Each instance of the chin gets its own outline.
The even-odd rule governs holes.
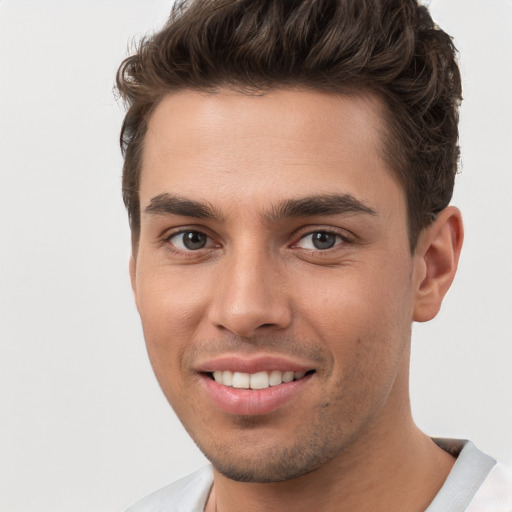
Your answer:
[[[273,447],[260,445],[259,443],[239,443],[229,449],[224,449],[212,447],[208,450],[202,450],[204,454],[220,474],[234,481],[256,483],[273,483],[287,481],[314,471],[337,456],[341,450],[337,443],[329,443],[324,440],[316,439],[312,436],[307,443],[297,443],[291,446],[285,446],[281,445]]]
[[[313,464],[296,464],[289,460],[275,461],[266,464],[263,460],[258,461],[257,465],[253,460],[248,464],[246,463],[230,461],[221,461],[211,460],[212,464],[217,471],[227,478],[235,481],[251,483],[274,483],[286,481],[299,477],[312,471],[318,467],[321,463]]]

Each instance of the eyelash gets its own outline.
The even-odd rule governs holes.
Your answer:
[[[303,248],[304,250],[308,250],[312,252],[327,253],[336,250],[340,246],[351,243],[353,241],[344,234],[334,230],[326,229],[318,229],[310,231],[304,233],[299,237],[298,241],[293,244],[293,246],[296,246],[302,241],[309,237],[313,237],[315,235],[324,235],[331,236],[335,237],[334,244],[332,247],[328,247],[323,249],[317,247],[315,248]],[[311,244],[314,245],[313,239]]]
[[[176,245],[171,242],[172,239],[180,235],[189,234],[193,234],[200,235],[206,237],[206,244],[208,244],[208,241],[212,242],[213,238],[203,231],[199,229],[194,229],[182,229],[176,232],[169,233],[164,236],[163,241],[173,252],[177,252],[181,253],[186,252],[193,253],[201,251],[203,249],[207,249],[215,246],[220,247],[218,244],[214,244],[210,247],[201,247],[197,249],[184,248],[176,247]],[[183,241],[181,245],[185,245]]]
[[[303,231],[298,238],[294,237],[296,241],[292,243],[290,247],[304,250],[311,253],[323,254],[328,254],[340,249],[340,246],[353,243],[353,239],[349,237],[344,233],[331,229],[313,229],[315,230]],[[182,229],[176,232],[168,233],[163,237],[162,242],[166,245],[168,249],[177,254],[199,254],[204,250],[222,247],[214,242],[212,237],[202,230],[190,228],[191,229]],[[199,235],[206,237],[206,245],[210,242],[209,246],[200,247],[196,249],[192,249],[184,247],[178,247],[171,242],[172,239],[186,233]],[[336,237],[335,238],[333,247],[327,247],[323,249],[319,248],[310,248],[300,247],[299,243],[307,238],[315,235],[319,234]],[[181,245],[184,246],[183,239]]]

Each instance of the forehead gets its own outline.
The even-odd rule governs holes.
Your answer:
[[[141,207],[146,207],[152,197],[168,192],[196,200],[221,201],[228,205],[259,204],[263,207],[286,196],[308,196],[312,194],[348,193],[367,202],[396,201],[388,189],[399,187],[381,155],[381,137],[385,128],[382,105],[376,97],[369,95],[343,95],[310,91],[279,90],[259,95],[249,95],[229,90],[207,93],[186,90],[166,95],[156,109],[149,122],[145,141],[140,189]]]

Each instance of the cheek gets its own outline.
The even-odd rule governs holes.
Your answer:
[[[295,298],[299,298],[301,311],[323,329],[343,332],[345,326],[351,325],[352,329],[361,329],[361,334],[374,326],[382,326],[380,331],[385,332],[396,323],[402,324],[405,318],[412,318],[412,285],[408,262],[404,261],[402,266],[381,260],[374,264],[370,261],[363,263],[357,263],[351,268],[334,269],[329,272],[311,272],[308,277],[294,293]]]
[[[150,276],[147,275],[139,279],[137,287],[137,305],[142,323],[146,345],[149,357],[155,373],[161,385],[165,388],[165,382],[182,373],[186,352],[191,350],[189,340],[193,338],[201,316],[201,300],[197,293],[190,293],[190,290],[183,290],[184,283],[161,274],[156,273]]]
[[[144,326],[159,338],[159,334],[172,334],[174,338],[182,332],[188,332],[201,316],[208,291],[204,287],[205,280],[197,276],[198,272],[190,272],[191,268],[173,269],[165,265],[154,264],[145,266],[152,270],[142,270],[137,276],[137,306]]]
[[[307,282],[306,288],[313,291],[308,293],[309,300],[300,302],[298,318],[304,318],[303,330],[311,330],[316,339],[322,340],[327,350],[333,354],[334,362],[333,372],[351,379],[373,379],[373,373],[386,372],[384,367],[389,366],[388,375],[398,363],[405,345],[409,338],[412,315],[412,289],[406,260],[398,272],[395,265],[383,266],[381,260],[378,265],[365,264],[350,269],[345,268],[323,280],[316,276],[316,287]],[[297,290],[296,296],[305,296],[304,291]]]

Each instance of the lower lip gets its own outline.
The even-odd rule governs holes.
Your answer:
[[[250,416],[267,414],[272,412],[295,399],[307,384],[312,376],[310,375],[306,376],[299,380],[286,383],[260,390],[240,389],[222,385],[213,380],[208,375],[203,375],[202,382],[208,394],[217,407],[223,411],[235,415],[241,415]]]

